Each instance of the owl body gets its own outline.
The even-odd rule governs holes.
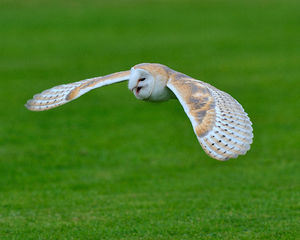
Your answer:
[[[128,87],[133,93],[137,99],[152,102],[166,101],[172,98],[178,99],[191,122],[194,131],[200,144],[209,156],[218,160],[226,160],[246,153],[250,148],[253,136],[252,129],[252,124],[247,114],[239,103],[232,97],[228,94],[214,87],[207,83],[200,81],[178,72],[162,64],[156,64],[144,63],[133,66],[129,71],[119,72],[105,76],[84,80],[77,82],[58,86],[45,91],[40,94],[35,95],[33,99],[28,101],[26,106],[29,110],[36,111],[42,111],[57,107],[75,99],[93,89],[114,83],[129,80]]]

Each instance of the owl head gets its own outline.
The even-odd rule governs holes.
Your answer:
[[[170,91],[166,87],[169,77],[170,69],[164,65],[158,64],[154,64],[145,63],[139,64],[131,68],[129,80],[128,84],[128,88],[132,91],[136,98],[142,100],[148,100],[155,99],[156,101],[159,99],[163,100],[170,96]]]

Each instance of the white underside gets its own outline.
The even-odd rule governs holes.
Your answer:
[[[176,98],[176,97],[172,91],[169,88],[165,87],[161,89],[154,89],[151,95],[148,99],[144,99],[147,101],[157,102],[162,101],[166,101],[170,99],[171,98]]]

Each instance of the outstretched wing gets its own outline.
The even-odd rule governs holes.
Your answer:
[[[168,82],[167,85],[174,93],[181,103],[193,126],[194,131],[202,147],[209,156],[218,160],[226,160],[231,158],[235,158],[239,155],[244,154],[250,149],[250,145],[253,137],[251,122],[243,108],[235,99],[228,94],[204,82],[199,81],[179,73],[171,77]]]
[[[98,77],[84,80],[68,84],[60,85],[44,91],[41,93],[34,96],[31,100],[27,101],[26,106],[29,110],[34,111],[42,111],[57,107],[73,100],[77,98],[91,90],[97,88],[107,85],[123,81],[129,79],[130,71],[122,71],[124,72],[119,72],[108,75],[102,77]]]

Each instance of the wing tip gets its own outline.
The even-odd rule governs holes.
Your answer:
[[[34,99],[30,99],[30,101],[29,99],[25,105],[24,103],[25,108],[29,110],[34,112],[38,112],[45,111],[50,109],[52,108],[47,105],[45,106],[38,105],[32,104],[36,101]]]
[[[222,145],[217,145],[221,142],[217,141],[212,141],[212,139],[209,140],[207,137],[201,138],[198,137],[198,140],[203,149],[208,156],[219,161],[227,161],[231,159],[237,158],[242,155],[244,155],[250,150],[251,146],[251,142],[245,142],[241,144],[238,146],[233,146],[230,148],[228,148],[228,141],[224,146]],[[214,136],[213,140],[217,140]]]
[[[248,149],[238,154],[236,154],[226,157],[220,157],[210,154],[206,152],[210,157],[219,161],[224,162],[225,162],[231,159],[235,159],[239,157],[240,156],[244,155],[250,150],[250,146]]]
[[[31,99],[27,101],[25,105],[24,103],[24,107],[29,110],[31,111],[35,111],[33,107],[30,103],[30,102],[34,100],[32,99]]]

